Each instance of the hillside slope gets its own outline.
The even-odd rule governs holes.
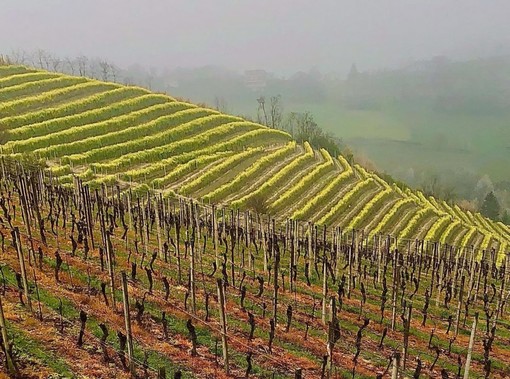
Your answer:
[[[130,184],[136,188],[157,190],[168,196],[175,194],[198,199],[210,204],[228,204],[243,210],[258,205],[279,219],[290,218],[304,220],[344,230],[357,229],[371,236],[392,234],[398,246],[410,246],[410,242],[419,239],[482,250],[493,248],[503,256],[510,240],[509,227],[425,196],[418,192],[403,191],[357,165],[352,166],[342,157],[331,157],[325,150],[315,151],[306,143],[301,147],[286,133],[213,110],[178,101],[165,95],[152,93],[144,89],[41,71],[19,66],[1,66],[0,71],[0,123],[7,128],[7,141],[2,147],[3,154],[17,158],[29,153],[47,162],[52,173],[63,183],[71,183],[75,175],[93,186],[118,184],[125,189]]]

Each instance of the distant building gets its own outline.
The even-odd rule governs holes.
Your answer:
[[[269,73],[261,69],[256,70],[246,70],[244,73],[244,82],[246,86],[253,91],[256,92],[263,90],[267,86],[267,82],[269,78]]]

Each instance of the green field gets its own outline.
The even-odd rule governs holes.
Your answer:
[[[480,177],[486,174],[495,182],[507,180],[506,168],[510,163],[509,145],[510,137],[508,117],[503,115],[471,114],[435,112],[425,109],[418,109],[413,112],[408,110],[388,107],[378,110],[355,110],[343,108],[329,103],[323,104],[303,104],[286,106],[286,111],[301,111],[305,109],[313,114],[318,124],[327,131],[343,139],[347,145],[353,148],[357,154],[369,159],[379,170],[384,171],[400,179],[409,180],[405,173],[411,169],[417,172],[425,170],[441,173],[464,169]]]

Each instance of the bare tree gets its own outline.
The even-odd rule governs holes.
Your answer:
[[[270,99],[270,119],[271,127],[276,129],[280,129],[282,124],[283,118],[283,108],[281,99],[281,95],[276,95],[278,96],[272,96]]]
[[[228,113],[228,106],[226,101],[223,97],[217,96],[216,95],[214,99],[215,109],[218,110],[220,112],[224,113]]]
[[[99,67],[101,71],[101,79],[104,81],[108,81],[108,77],[111,65],[105,60],[100,60],[98,63]]]
[[[24,65],[26,62],[29,56],[26,51],[17,49],[19,50],[13,50],[10,55],[12,58],[13,62]]]
[[[117,82],[117,78],[119,70],[114,64],[110,64],[110,68],[113,80],[113,82]]]
[[[32,60],[33,65],[35,66],[37,65],[38,67],[42,69],[46,68],[47,59],[46,57],[47,53],[42,49],[38,49],[35,53],[35,55]]]
[[[78,71],[80,76],[86,76],[87,72],[87,68],[88,58],[82,55],[82,56],[77,57],[76,60],[78,67]]]
[[[62,60],[61,59],[57,57],[53,57],[51,61],[52,66],[52,70],[55,72],[59,71],[59,67],[61,66],[62,62]]]
[[[64,59],[64,67],[67,67],[67,71],[68,69],[72,75],[75,75],[75,61],[74,61],[67,57],[67,58]]]
[[[268,119],[265,107],[265,100],[264,96],[262,96],[257,99],[259,105],[257,113],[257,119],[259,123],[266,125],[268,125]],[[263,115],[263,119],[262,117]]]

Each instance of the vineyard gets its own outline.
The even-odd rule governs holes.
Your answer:
[[[0,123],[7,131],[2,149],[0,215],[1,254],[0,321],[4,371],[26,377],[131,377],[297,377],[324,378],[471,377],[502,378],[510,376],[510,322],[506,305],[510,295],[508,246],[510,230],[507,226],[409,189],[404,190],[340,156],[294,142],[287,133],[139,88],[46,72],[19,66],[0,66]],[[38,161],[48,165],[42,172],[29,163]]]
[[[0,121],[7,130],[6,142],[2,147],[3,154],[17,159],[27,156],[48,162],[50,172],[62,184],[71,185],[75,176],[95,189],[102,185],[128,187],[138,192],[159,191],[165,198],[180,196],[197,199],[207,204],[220,204],[272,215],[281,222],[288,218],[341,228],[361,230],[371,234],[390,234],[401,240],[423,239],[482,250],[496,249],[502,255],[510,234],[508,227],[410,190],[403,191],[357,165],[350,165],[342,156],[332,157],[325,150],[315,151],[306,143],[302,146],[291,140],[288,134],[209,109],[199,107],[139,88],[46,72],[18,66],[1,66],[0,71]]]

